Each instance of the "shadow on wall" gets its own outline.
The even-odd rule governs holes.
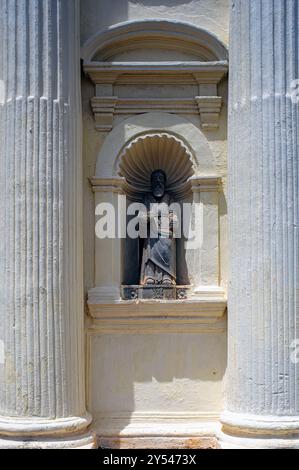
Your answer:
[[[94,338],[92,360],[97,370],[97,378],[93,377],[91,411],[97,424],[103,432],[99,432],[101,448],[110,447],[121,448],[123,444],[121,436],[126,434],[125,428],[131,423],[132,417],[136,411],[140,411],[149,417],[148,425],[154,426],[151,417],[158,419],[156,427],[161,433],[161,423],[166,424],[167,419],[177,412],[185,410],[195,417],[198,410],[194,404],[198,403],[198,408],[206,407],[207,413],[219,412],[220,390],[218,384],[222,382],[226,368],[226,334],[213,335],[207,334],[189,334],[176,333],[163,335],[159,334],[149,335],[145,334],[123,335],[103,335]],[[166,410],[164,414],[167,418],[158,418],[162,410]],[[108,428],[111,434],[109,438],[105,437]],[[94,410],[101,410],[102,414],[94,414]],[[144,423],[147,417],[142,417]]]
[[[93,34],[100,30],[106,29],[111,25],[127,21],[129,18],[129,6],[136,6],[140,5],[146,7],[174,7],[194,2],[194,0],[99,0],[81,0],[81,42],[82,44]],[[90,14],[91,10],[93,13],[92,18]]]
[[[101,5],[99,8],[99,0],[81,0],[81,12],[80,16],[81,20],[81,43],[83,44],[91,35],[100,30],[107,29],[110,25],[126,21],[128,20],[129,0],[100,0]],[[89,15],[92,10],[93,15]]]

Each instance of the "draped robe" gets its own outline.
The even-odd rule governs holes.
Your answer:
[[[141,284],[144,284],[145,279],[149,277],[153,278],[156,284],[161,284],[165,275],[171,278],[174,285],[176,281],[176,242],[173,236],[173,228],[169,221],[169,206],[171,202],[170,196],[166,193],[159,201],[151,194],[146,195],[143,202],[147,210],[148,222],[148,236],[143,241],[143,247],[141,273]],[[151,204],[160,205],[158,213],[151,212]],[[157,237],[151,237],[150,226],[155,234]],[[168,232],[163,230],[167,226]]]

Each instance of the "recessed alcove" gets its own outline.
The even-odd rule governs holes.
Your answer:
[[[189,202],[197,204],[200,210],[202,239],[199,246],[186,250],[183,237],[177,245],[178,285],[191,285],[187,300],[163,301],[163,312],[155,301],[132,301],[122,299],[121,285],[139,285],[139,270],[140,264],[138,240],[128,242],[127,237],[103,240],[96,239],[95,276],[96,287],[90,290],[88,303],[91,315],[105,322],[124,316],[135,318],[141,310],[143,316],[152,315],[154,311],[160,312],[162,322],[175,316],[183,325],[187,315],[194,316],[201,323],[211,317],[216,321],[223,315],[226,307],[225,292],[219,284],[219,192],[221,188],[221,178],[217,175],[215,161],[208,142],[202,131],[186,119],[165,113],[149,113],[139,116],[133,116],[120,123],[107,137],[98,156],[95,177],[90,180],[95,196],[96,214],[98,205],[104,202],[111,202],[117,214],[120,201],[119,196],[127,195],[127,203],[141,201],[143,196],[149,189],[151,171],[162,168],[168,176],[167,188],[179,203]],[[140,309],[144,302],[149,302],[152,306],[151,310]]]
[[[181,215],[183,211],[183,203],[192,202],[192,191],[191,178],[195,173],[195,159],[190,149],[182,140],[175,136],[165,133],[149,133],[141,135],[131,140],[121,152],[116,162],[116,171],[123,180],[122,188],[127,197],[127,205],[135,201],[142,202],[146,194],[150,192],[150,181],[152,172],[158,169],[164,170],[166,177],[166,192],[171,196],[171,202],[179,205]],[[127,237],[123,242],[123,271],[122,284],[127,285],[139,285],[142,245],[141,240]],[[177,285],[186,286],[191,284],[186,261],[185,246],[186,241],[182,233],[182,238],[176,238],[176,259]],[[127,224],[133,216],[127,216]]]
[[[150,190],[150,177],[153,170],[162,169],[167,175],[166,191],[181,205],[185,202],[195,203],[200,209],[200,244],[192,249],[185,249],[185,239],[176,240],[177,285],[188,286],[186,297],[180,295],[167,298],[123,295],[126,286],[140,289],[140,272],[141,264],[140,241],[123,238],[104,239],[94,238],[94,285],[88,292],[87,365],[90,382],[87,388],[90,409],[94,411],[99,436],[113,436],[129,432],[133,435],[156,431],[171,422],[172,432],[182,433],[182,422],[194,423],[210,419],[220,406],[210,400],[220,387],[212,370],[225,361],[226,295],[221,268],[222,206],[223,195],[222,178],[225,174],[219,164],[219,154],[223,148],[222,140],[225,132],[225,112],[226,98],[225,79],[228,69],[228,53],[222,43],[208,31],[177,21],[151,20],[136,21],[114,26],[97,34],[83,47],[82,56],[89,103],[87,120],[88,134],[96,143],[94,148],[97,153],[95,168],[88,174],[94,196],[95,225],[100,217],[98,206],[109,201],[117,214],[121,198],[126,195],[126,203],[139,203]],[[182,400],[161,397],[171,389],[177,398],[178,387],[189,391]],[[151,424],[152,410],[159,410],[153,417],[155,424]],[[126,395],[125,388],[130,386],[133,392]],[[173,366],[169,375],[169,360]],[[112,390],[120,390],[117,397]],[[108,386],[111,393],[104,395]],[[168,411],[161,415],[163,408]]]

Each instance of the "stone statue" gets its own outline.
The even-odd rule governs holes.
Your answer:
[[[171,202],[171,198],[169,194],[165,192],[166,182],[166,173],[162,170],[155,170],[151,176],[151,192],[144,197],[143,203],[147,210],[146,216],[147,228],[147,237],[143,241],[143,247],[140,284],[144,286],[153,286],[157,285],[166,286],[176,286],[176,242],[173,236],[173,232],[175,219],[175,214],[168,209]]]

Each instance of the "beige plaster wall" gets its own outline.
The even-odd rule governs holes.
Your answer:
[[[104,412],[139,411],[170,411],[175,412],[192,411],[197,412],[200,408],[203,412],[220,411],[221,395],[218,383],[223,377],[226,365],[226,357],[222,356],[220,360],[218,356],[225,343],[225,336],[212,334],[191,334],[178,333],[165,335],[161,334],[145,335],[140,334],[124,335],[108,335],[93,338],[93,353],[91,359],[91,366],[99,371],[97,378],[91,385],[91,407]],[[168,348],[163,347],[166,340]],[[106,377],[105,383],[101,378]]]

